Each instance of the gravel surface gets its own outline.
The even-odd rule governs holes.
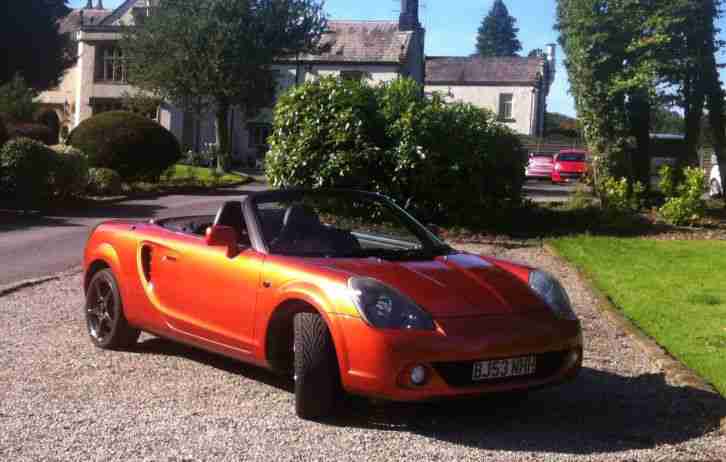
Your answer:
[[[0,460],[296,460],[354,461],[389,460],[682,460],[703,461],[726,460],[726,435],[714,431],[715,417],[726,416],[726,401],[693,388],[673,387],[627,335],[613,327],[593,309],[594,298],[573,273],[537,247],[516,248],[461,246],[535,264],[561,277],[583,322],[586,338],[585,366],[580,377],[570,384],[533,393],[526,401],[514,402],[496,397],[422,405],[372,405],[361,399],[352,400],[348,414],[328,424],[309,423],[295,418],[291,384],[256,368],[145,335],[133,352],[105,352],[93,347],[87,338],[81,310],[83,302],[80,274],[11,293],[0,298]]]

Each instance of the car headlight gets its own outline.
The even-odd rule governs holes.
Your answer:
[[[354,277],[349,279],[348,283],[352,300],[361,315],[367,323],[376,328],[391,329],[434,330],[435,326],[429,314],[419,307],[405,295],[373,278]]]
[[[577,316],[572,309],[571,303],[566,291],[557,279],[548,273],[538,270],[530,272],[529,279],[529,287],[543,299],[550,308],[555,316],[561,319],[573,320],[577,320]]]
[[[555,164],[554,169],[556,171],[560,171],[561,169],[561,165],[559,164]]]

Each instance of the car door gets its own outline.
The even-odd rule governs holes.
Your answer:
[[[174,306],[174,317],[169,320],[172,327],[177,330],[201,340],[223,345],[247,353],[252,351],[254,328],[254,313],[260,280],[260,274],[264,261],[263,255],[248,247],[240,247],[230,256],[226,247],[208,246],[202,238],[184,242],[175,249],[175,260],[163,262],[168,266],[176,266],[174,270],[167,270],[167,274],[175,274],[177,279],[174,283],[174,295],[170,297]]]

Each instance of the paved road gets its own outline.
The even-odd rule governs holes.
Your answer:
[[[229,198],[265,188],[262,183],[253,183],[242,187],[221,191],[205,195],[172,195],[163,197],[125,201],[91,209],[81,209],[41,215],[37,214],[25,214],[16,211],[0,210],[0,287],[15,282],[61,272],[81,264],[82,251],[90,229],[98,223],[109,218],[145,218],[214,213],[223,201]]]
[[[524,192],[526,197],[533,201],[538,203],[553,202],[566,202],[574,191],[577,184],[573,183],[562,185],[555,185],[548,181],[544,181],[528,180],[524,186]]]

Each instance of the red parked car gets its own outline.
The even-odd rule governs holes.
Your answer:
[[[553,163],[554,164],[551,175],[552,182],[559,183],[579,180],[583,177],[587,170],[587,152],[579,150],[563,150],[554,156]]]
[[[550,180],[553,169],[553,154],[547,153],[535,153],[533,152],[529,154],[529,160],[525,172],[526,179],[545,179]]]

